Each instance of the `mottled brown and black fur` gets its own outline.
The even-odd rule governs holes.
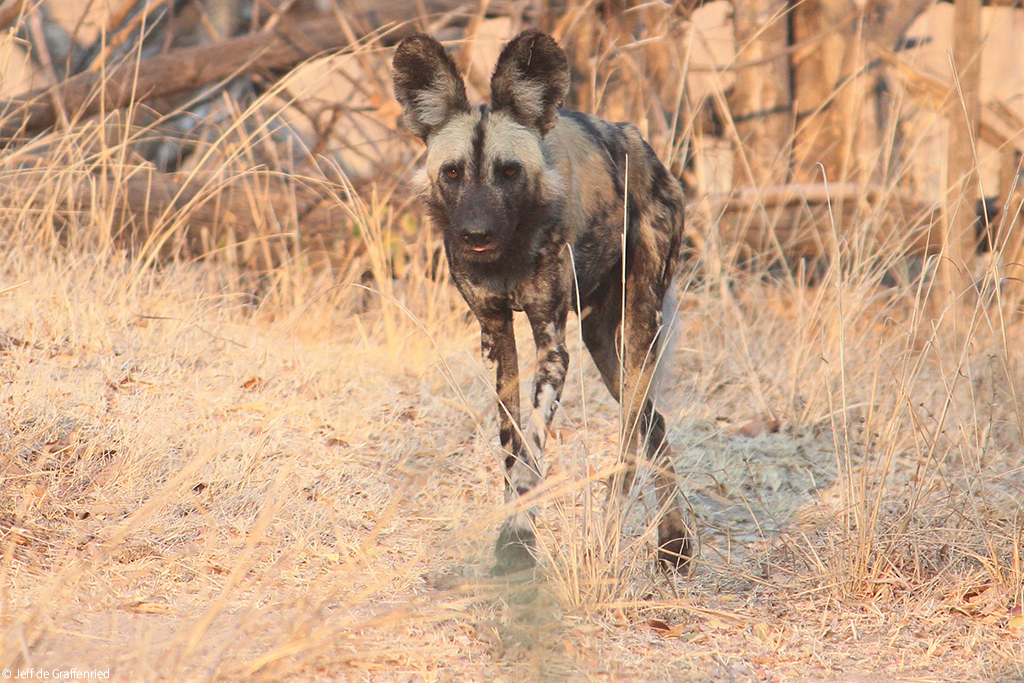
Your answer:
[[[525,494],[541,481],[545,439],[565,381],[568,364],[565,331],[569,309],[579,312],[584,340],[610,392],[625,406],[630,472],[624,479],[628,488],[638,448],[654,466],[661,515],[658,523],[659,559],[672,568],[685,568],[692,553],[693,537],[687,525],[665,436],[665,422],[649,395],[664,332],[663,306],[682,254],[684,199],[682,189],[633,126],[608,122],[580,112],[558,109],[569,87],[567,58],[551,36],[528,30],[511,41],[501,53],[491,83],[491,105],[471,106],[455,64],[438,41],[419,33],[400,43],[393,61],[395,93],[404,110],[405,126],[427,143],[427,158],[422,178],[427,211],[442,233],[453,279],[479,321],[484,359],[494,371],[499,402],[500,441],[505,453],[506,501]],[[505,520],[496,545],[497,574],[534,565],[533,511],[522,511]],[[538,350],[530,419],[521,422],[516,341],[513,332],[513,310],[526,312]]]

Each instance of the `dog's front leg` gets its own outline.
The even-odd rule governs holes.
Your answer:
[[[516,457],[506,461],[506,501],[526,495],[540,483],[543,477],[542,460],[547,434],[563,389],[569,358],[565,342],[565,329],[567,314],[567,298],[556,298],[535,307],[525,307],[530,320],[537,350],[537,364],[533,388],[530,420],[525,424],[521,447],[515,451]],[[533,524],[534,509],[518,509],[504,522],[497,544],[495,574],[507,573],[532,566],[536,563],[532,551],[535,543]]]
[[[500,440],[504,455],[505,502],[510,502],[518,497],[525,471],[530,471],[531,460],[526,457],[520,427],[520,403],[517,353],[511,308],[505,306],[475,311],[481,326],[481,347],[484,361],[493,374],[498,400],[498,415]],[[495,547],[496,562],[494,574],[506,574],[532,566],[535,562],[532,551],[535,544],[531,511],[519,509],[505,520]]]
[[[506,306],[476,313],[481,326],[481,345],[483,360],[494,378],[498,402],[498,414],[500,442],[505,454],[506,490],[509,486],[507,473],[512,469],[516,454],[521,448],[522,441],[519,429],[520,417],[520,406],[517,351],[511,309]]]
[[[535,310],[528,308],[526,312],[531,322],[537,353],[537,365],[533,388],[531,416],[525,430],[525,450],[529,450],[533,460],[539,463],[544,452],[548,432],[561,395],[567,373],[569,358],[565,340],[565,330],[568,310],[566,298],[549,302]],[[538,466],[535,470],[536,479],[525,482],[527,490],[539,484],[541,474]]]

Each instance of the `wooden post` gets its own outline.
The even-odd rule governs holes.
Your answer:
[[[788,0],[745,0],[734,4],[734,32],[737,48],[737,62],[736,83],[729,103],[738,136],[733,175],[733,187],[750,185],[757,186],[785,184],[789,179],[790,141],[792,131],[790,66],[788,54],[789,32]]]
[[[828,182],[836,184],[847,181],[843,174],[848,168],[846,142],[848,134],[856,128],[856,122],[848,119],[848,113],[842,105],[850,87],[842,81],[849,75],[847,63],[860,37],[856,34],[858,10],[853,0],[805,0],[794,5],[792,25],[794,44],[804,46],[794,51],[792,58],[794,99],[797,116],[793,154],[795,183],[822,182],[822,165]]]
[[[981,60],[981,0],[956,0],[954,14],[953,69],[959,92],[954,92],[949,117],[947,196],[945,217],[943,221],[945,253],[938,267],[938,282],[934,291],[937,314],[958,300],[968,305],[973,298],[973,266],[976,243],[976,204],[979,197],[979,181],[975,149],[980,129],[981,110],[979,89]],[[952,322],[956,323],[961,306],[954,306]]]
[[[871,111],[883,103],[872,99],[879,79],[886,78],[878,69],[870,69],[864,51],[869,46],[895,50],[913,21],[931,4],[931,0],[867,0],[866,4],[847,0],[799,0],[792,8],[793,78],[793,96],[796,118],[793,179],[802,183],[821,182],[822,166],[829,183],[854,182],[888,183],[885,164],[879,164],[879,153],[887,146],[891,131],[879,127],[880,121]]]

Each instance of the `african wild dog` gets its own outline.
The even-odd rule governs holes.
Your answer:
[[[506,501],[525,494],[541,482],[544,443],[566,376],[568,364],[565,330],[569,309],[580,311],[583,338],[609,390],[626,408],[627,473],[616,486],[630,486],[638,445],[656,466],[655,485],[661,510],[658,528],[659,560],[675,570],[685,568],[693,550],[665,436],[665,421],[648,397],[663,331],[662,307],[682,252],[684,195],[677,180],[668,173],[633,125],[611,123],[580,112],[558,109],[568,91],[570,76],[566,57],[552,37],[531,29],[514,38],[502,51],[491,80],[491,105],[470,106],[456,65],[439,42],[421,33],[408,37],[399,44],[393,62],[394,91],[403,108],[405,126],[426,143],[425,200],[429,215],[441,230],[453,279],[480,323],[483,358],[494,369],[499,400],[500,441],[505,453]],[[495,573],[506,573],[534,565],[532,511],[515,513],[504,522],[497,541]],[[530,420],[521,424],[517,352],[513,329],[513,310],[526,312],[536,341],[537,361]],[[628,210],[623,267],[624,204]],[[626,374],[625,388],[620,383],[620,366]]]

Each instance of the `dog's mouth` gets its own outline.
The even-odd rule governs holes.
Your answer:
[[[486,233],[461,230],[456,231],[452,242],[449,247],[455,249],[461,258],[469,262],[486,263],[496,260],[501,256],[505,244],[499,235],[492,232]]]
[[[497,245],[492,244],[490,245],[464,245],[463,252],[467,260],[475,262],[490,262],[498,259],[500,255],[500,251]]]

